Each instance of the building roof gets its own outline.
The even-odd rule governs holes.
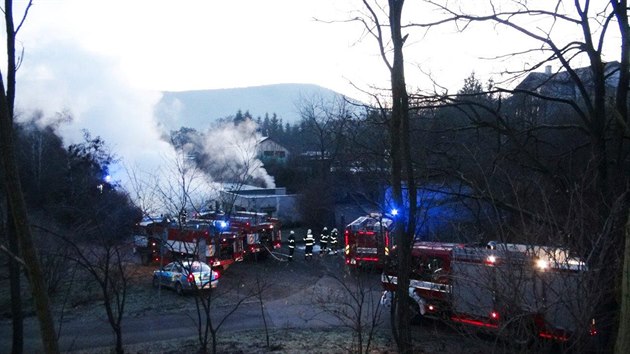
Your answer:
[[[570,75],[566,70],[553,73],[549,69],[545,72],[531,72],[525,78],[516,88],[518,90],[536,92],[544,95],[556,97],[576,97],[578,94],[577,86]],[[606,85],[611,88],[615,88],[619,77],[619,62],[611,62],[605,64]],[[592,89],[593,85],[592,71],[589,65],[588,67],[577,68],[573,70],[587,89]]]

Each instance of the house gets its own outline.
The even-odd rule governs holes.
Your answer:
[[[576,122],[573,109],[565,102],[573,102],[578,105],[584,104],[584,98],[574,77],[566,70],[553,72],[551,66],[547,66],[544,72],[530,72],[515,88],[515,92],[507,102],[507,106],[511,105],[514,109],[514,116],[517,122],[527,125],[554,124],[570,124]],[[605,87],[608,95],[613,96],[619,79],[619,62],[611,62],[605,64],[604,70],[605,78]],[[591,68],[587,67],[575,68],[573,72],[588,95],[592,95],[595,86]]]
[[[517,85],[516,90],[533,92],[544,96],[578,101],[582,98],[579,89],[571,75],[566,71],[552,72],[552,68],[550,65],[545,67],[545,72],[532,72],[528,74],[522,82]],[[604,72],[606,79],[605,84],[608,90],[614,89],[619,79],[619,68],[620,66],[618,62],[605,63]],[[591,67],[587,67],[577,68],[573,71],[588,92],[593,91],[593,83]]]
[[[260,188],[252,186],[240,186],[234,189],[227,187],[220,192],[224,209],[230,209],[240,211],[260,212],[279,219],[283,223],[293,223],[300,221],[300,216],[297,208],[298,196],[294,194],[287,194],[286,188],[282,187],[274,188]]]
[[[289,154],[289,150],[283,146],[273,140],[269,137],[264,137],[257,143],[257,156],[263,163],[271,161],[277,162],[284,163],[288,160]]]

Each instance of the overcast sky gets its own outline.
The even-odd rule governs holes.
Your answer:
[[[71,110],[75,122],[64,128],[64,135],[70,141],[79,137],[81,128],[90,130],[93,136],[100,135],[129,163],[136,159],[148,158],[160,149],[152,115],[153,104],[159,100],[161,91],[243,87],[279,83],[307,83],[316,84],[356,98],[363,98],[353,85],[366,89],[370,86],[387,87],[389,74],[380,57],[374,39],[361,37],[362,29],[358,23],[324,23],[313,20],[346,20],[363,7],[360,0],[177,0],[36,0],[18,36],[18,50],[24,49],[24,60],[18,72],[18,108],[43,109],[48,116],[65,109]],[[417,32],[410,34],[405,55],[407,63],[407,81],[411,88],[431,88],[427,74],[453,92],[462,86],[464,78],[473,71],[484,81],[491,77],[497,81],[502,79],[500,72],[509,67],[522,67],[523,63],[512,60],[490,61],[479,59],[533,46],[522,37],[513,36],[506,29],[476,25],[463,35],[447,25],[425,35]],[[403,15],[409,20],[429,21],[436,15],[415,7],[419,1],[407,1]],[[26,0],[16,0],[14,13],[17,18]],[[566,33],[577,33],[574,27]],[[475,5],[486,2],[474,0]]]

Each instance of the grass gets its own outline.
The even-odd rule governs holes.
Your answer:
[[[260,353],[308,353],[313,354],[322,353],[341,353],[356,352],[356,345],[353,346],[352,336],[347,329],[288,329],[269,330],[270,346],[266,346],[266,339],[264,330],[259,330],[224,333],[219,333],[217,352],[226,354],[249,353],[253,354]],[[199,353],[199,344],[196,337],[188,337],[181,339],[131,345],[126,345],[124,350],[128,353],[146,354],[153,353],[178,354]],[[369,353],[396,353],[395,346],[386,333],[377,335]],[[93,348],[88,351],[74,351],[73,354],[108,354],[113,352],[114,347],[105,347],[101,348]],[[208,352],[212,350],[211,345]]]

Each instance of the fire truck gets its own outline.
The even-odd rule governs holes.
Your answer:
[[[229,217],[231,228],[236,232],[241,232],[244,236],[244,246],[246,255],[256,257],[268,255],[272,251],[281,247],[281,224],[279,220],[262,213],[238,211]]]
[[[192,258],[196,259],[205,258],[206,263],[214,267],[226,268],[235,261],[242,261],[244,256],[244,235],[229,228],[226,220],[218,219],[193,219],[180,224],[166,220],[159,222],[153,219],[144,220],[136,225],[134,232],[134,251],[140,255],[143,264],[167,262],[177,259]]]
[[[141,263],[147,265],[159,259],[161,242],[164,234],[165,225],[160,218],[150,218],[150,217],[142,220],[134,225],[133,236],[134,242],[133,249],[134,253],[140,255]]]
[[[500,335],[505,335],[515,342],[530,342],[537,337],[563,342],[572,339],[589,337],[597,334],[594,319],[588,315],[590,307],[587,298],[588,289],[586,285],[588,270],[584,262],[570,255],[567,249],[551,247],[491,242],[487,245],[467,245],[452,243],[426,242],[415,242],[412,251],[412,265],[410,271],[409,306],[412,316],[416,321],[425,318],[444,320],[493,332]],[[384,292],[381,300],[384,305],[390,304],[396,289],[397,279],[394,256],[381,276]]]
[[[388,256],[393,243],[390,234],[393,224],[393,220],[378,213],[372,213],[365,216],[361,216],[346,226],[344,233],[344,247],[345,263],[350,266],[370,266],[382,267],[385,263],[386,257]]]
[[[191,220],[185,224],[179,226],[176,222],[168,226],[167,233],[167,238],[164,244],[166,249],[162,257],[168,260],[177,259],[193,258],[196,259],[205,258],[205,262],[214,267],[224,269],[236,261],[242,261],[244,256],[244,240],[242,235],[229,229],[227,221],[221,220]]]

